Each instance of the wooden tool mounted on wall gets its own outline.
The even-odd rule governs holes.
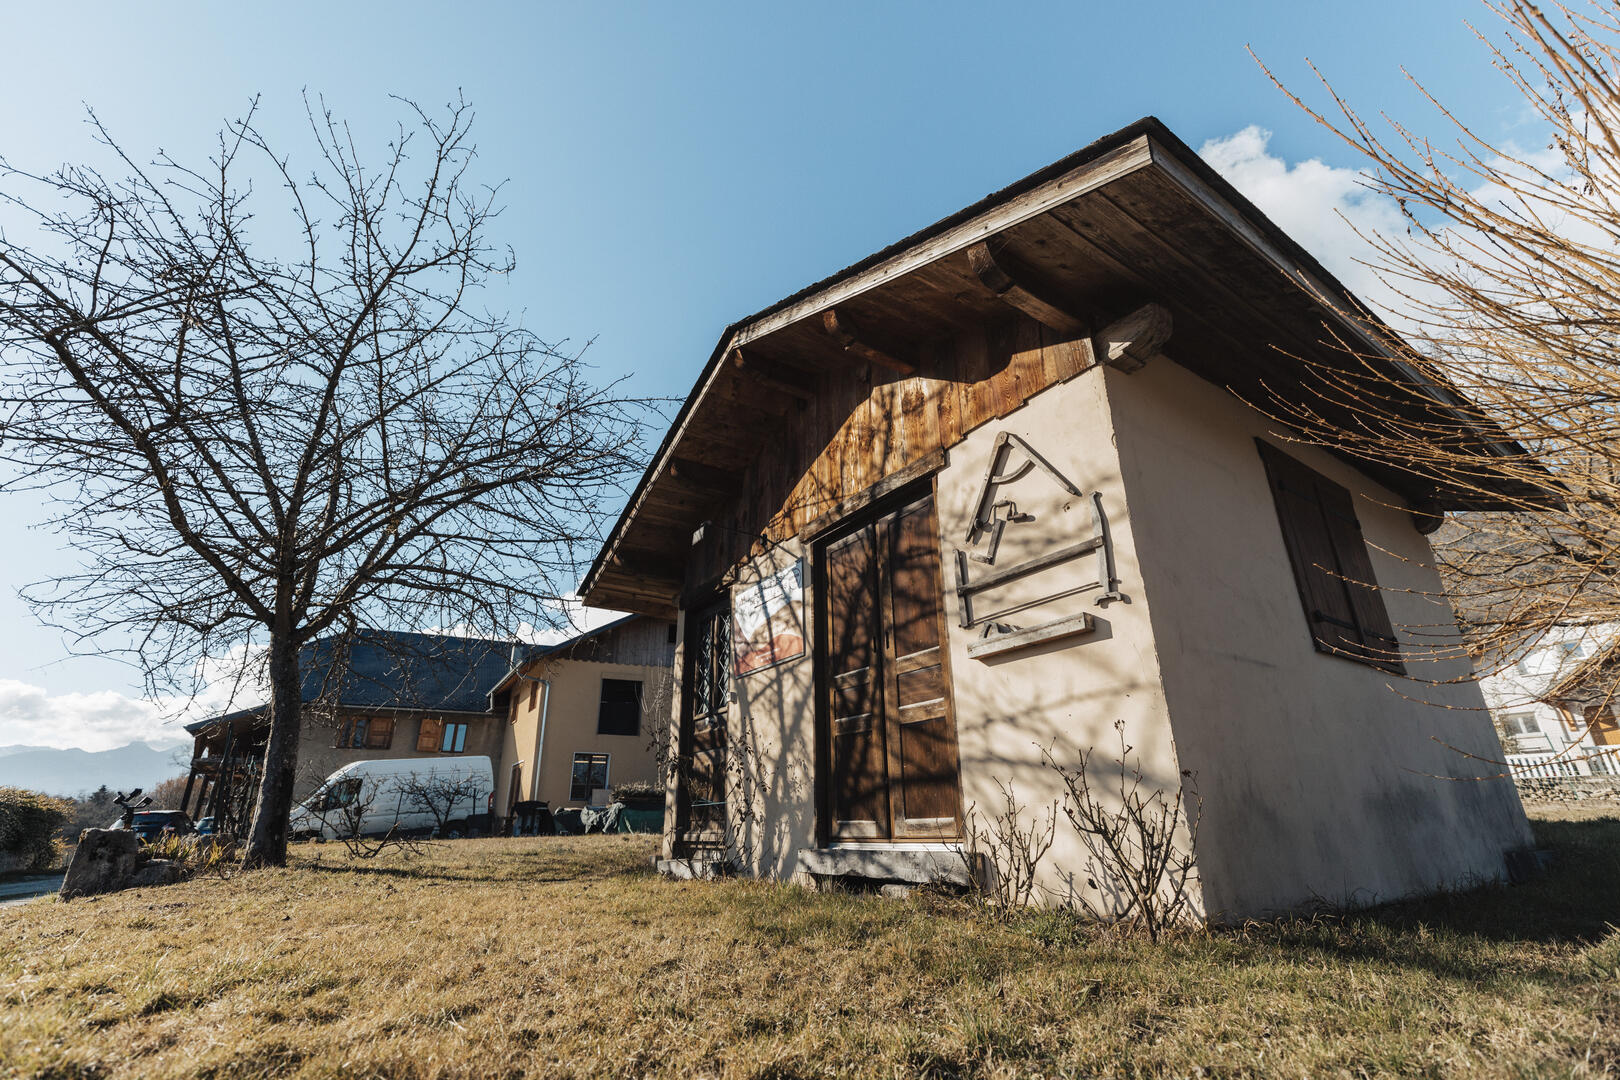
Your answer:
[[[1090,631],[1095,622],[1088,612],[1025,628],[999,621],[1007,616],[1082,592],[1097,590],[1096,605],[1122,599],[1114,576],[1112,547],[1099,491],[1085,495],[1019,436],[1003,430],[995,440],[962,547],[954,549],[956,582],[962,628],[982,627],[981,640],[968,648],[970,657],[984,657]],[[996,565],[1002,538],[1008,526],[1034,521],[1009,498],[996,498],[1002,488],[1039,469],[1063,491],[1087,502],[1091,513],[1091,535],[1010,565]],[[975,611],[975,598],[988,590],[1089,555],[1095,572],[1086,580],[1072,581],[1045,595],[986,613]],[[971,571],[975,563],[994,568],[975,577]],[[983,542],[983,551],[971,550]]]

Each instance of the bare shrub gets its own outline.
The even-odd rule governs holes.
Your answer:
[[[1047,749],[1042,752],[1047,765],[1059,774],[1066,788],[1063,810],[1088,852],[1085,884],[1092,891],[1074,890],[1080,904],[1089,916],[1129,929],[1140,930],[1156,943],[1167,929],[1197,916],[1189,886],[1195,869],[1196,838],[1202,803],[1192,771],[1182,770],[1174,792],[1149,787],[1139,762],[1132,764],[1132,747],[1125,740],[1123,720],[1114,722],[1121,748],[1116,760],[1099,768],[1119,778],[1117,791],[1094,786],[1090,777],[1096,750],[1081,751],[1077,768],[1063,765]]]
[[[1025,808],[1019,805],[1013,786],[997,781],[1003,805],[999,813],[988,816],[979,813],[975,804],[969,807],[966,817],[966,842],[960,850],[977,895],[986,906],[1003,917],[1027,905],[1033,896],[1038,865],[1055,841],[1057,802],[1046,810],[1045,821],[1033,816],[1027,825],[1023,819]]]
[[[481,777],[462,774],[443,774],[430,772],[425,774],[412,773],[399,781],[402,807],[427,814],[434,818],[436,835],[443,837],[450,835],[450,827],[464,803],[466,807],[463,817],[477,813],[477,800],[487,793],[487,787]]]

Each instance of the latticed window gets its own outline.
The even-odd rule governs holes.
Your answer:
[[[685,828],[701,832],[725,827],[726,718],[729,706],[732,658],[729,605],[720,604],[688,616],[685,692],[683,703],[681,774],[681,805]]]

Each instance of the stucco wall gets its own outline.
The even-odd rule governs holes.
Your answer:
[[[545,659],[530,666],[525,675],[550,681],[550,704],[544,687],[531,699],[528,680],[513,688],[509,722],[504,724],[502,760],[497,763],[496,806],[503,814],[507,807],[512,764],[521,763],[521,798],[545,800],[554,808],[579,804],[569,798],[574,753],[609,753],[609,786],[634,780],[657,781],[655,735],[662,731],[668,715],[671,677],[668,667],[601,663],[589,661]],[[602,679],[606,678],[643,682],[642,722],[639,734],[618,736],[597,734]],[[534,785],[535,746],[542,710],[545,714],[545,742],[540,754],[540,784]]]
[[[800,557],[805,558],[805,593],[800,634],[807,647],[803,655],[742,676],[732,675],[735,698],[728,719],[728,824],[734,843],[733,855],[759,875],[781,878],[792,874],[798,849],[815,845],[815,716],[813,663],[814,615],[808,551],[795,540],[789,540],[740,568],[732,592],[752,587],[764,576],[786,568]]]
[[[964,803],[970,825],[984,831],[1004,807],[1001,784],[1007,785],[1023,807],[1023,826],[1044,822],[1063,792],[1061,777],[1043,761],[1043,747],[1071,766],[1082,748],[1100,744],[1103,759],[1117,746],[1116,719],[1151,784],[1173,788],[1177,767],[1129,515],[1126,510],[1100,371],[1093,371],[1039,395],[1001,420],[986,424],[948,452],[946,465],[936,476],[948,646]],[[734,740],[740,735],[753,751],[746,765],[733,751],[731,787],[734,854],[757,873],[781,878],[793,872],[798,849],[815,845],[815,712],[812,663],[808,655],[734,680],[737,696],[729,721]],[[997,498],[1013,498],[1021,520],[1007,527],[994,566],[1001,569],[1092,534],[1091,492],[1100,490],[1112,537],[1115,574],[1124,598],[1099,606],[1095,556],[1081,556],[977,596],[977,610],[983,613],[1073,590],[1079,592],[998,619],[1025,628],[1086,611],[1097,620],[1092,633],[985,660],[967,656],[981,629],[961,629],[952,551],[965,545],[965,535],[999,433],[1015,433],[1086,495],[1078,499],[1038,470],[997,492]],[[1038,885],[1042,902],[1065,902],[1084,879],[1087,859],[1078,837],[1059,815],[1054,846],[1043,863]],[[791,540],[766,557],[738,568],[737,589],[807,553]],[[815,601],[807,588],[806,623],[814,621]],[[805,626],[805,640],[814,642],[813,626]],[[975,563],[975,574],[992,569]]]
[[[1465,656],[1408,664],[1421,681],[1403,680],[1371,667],[1314,651],[1255,439],[1275,426],[1237,400],[1173,363],[1159,361],[1132,375],[1105,372],[1130,517],[1181,765],[1195,771],[1203,801],[1199,857],[1205,902],[1212,917],[1255,915],[1318,903],[1366,903],[1502,875],[1504,850],[1530,844],[1529,829],[1513,785],[1505,779],[1457,780],[1500,771],[1466,754],[1500,762],[1501,750],[1476,683],[1438,684],[1470,676]],[[1455,632],[1428,546],[1395,496],[1325,452],[1272,440],[1294,457],[1351,491],[1388,609],[1402,643],[1429,656]]]
[[[1008,785],[1024,808],[1025,827],[1042,822],[1063,793],[1061,778],[1043,759],[1043,747],[1064,765],[1075,766],[1080,749],[1097,747],[1096,765],[1116,760],[1119,744],[1114,722],[1121,721],[1132,764],[1142,768],[1150,785],[1173,790],[1178,772],[1151,626],[1149,603],[1135,551],[1135,524],[1121,482],[1101,370],[1095,369],[1032,399],[1025,407],[979,429],[952,450],[938,484],[950,650],[965,807],[982,831],[1005,806],[1001,785]],[[993,565],[1008,567],[1093,534],[1090,494],[1099,491],[1112,542],[1115,575],[1122,598],[1099,606],[1095,556],[1074,558],[972,598],[975,616],[1079,587],[1083,591],[996,619],[1024,629],[1085,611],[1096,619],[1093,632],[986,659],[969,658],[967,648],[980,639],[980,628],[961,629],[952,551],[962,546],[999,432],[1015,433],[1083,494],[1076,498],[1037,469],[996,491],[995,499],[1012,498],[1023,521],[1008,524]],[[1055,841],[1036,880],[1039,902],[1069,902],[1088,877],[1086,852],[1059,810]],[[970,563],[970,574],[981,575],[993,567]],[[1118,770],[1101,769],[1105,788]]]

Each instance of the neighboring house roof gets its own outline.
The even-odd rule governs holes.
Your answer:
[[[1569,709],[1608,705],[1620,706],[1620,640],[1595,652],[1547,690],[1540,698],[1544,702]]]
[[[490,697],[500,692],[517,680],[521,671],[537,660],[566,653],[583,643],[618,629],[645,616],[631,614],[601,625],[554,644],[524,646],[514,662],[487,692]]]
[[[334,636],[318,640],[300,650],[303,702],[321,701],[346,707],[480,713],[488,710],[487,689],[508,670],[515,647],[512,642],[443,635],[367,630],[348,636]],[[186,725],[194,735],[223,721],[258,715],[265,711],[262,705]]]
[[[587,604],[669,615],[694,529],[737,489],[742,471],[773,452],[780,426],[736,417],[756,399],[763,378],[756,361],[816,373],[863,327],[876,340],[927,342],[946,330],[1007,318],[1007,302],[972,265],[973,246],[988,241],[1081,310],[1116,319],[1147,298],[1164,305],[1177,327],[1166,354],[1199,375],[1253,400],[1268,392],[1301,397],[1304,365],[1345,366],[1342,348],[1323,341],[1323,323],[1413,391],[1382,398],[1385,422],[1426,427],[1439,423],[1469,432],[1482,457],[1524,454],[1502,432],[1471,417],[1461,397],[1393,356],[1394,333],[1365,312],[1348,290],[1158,120],[1149,116],[723,330],[717,346],[580,586]],[[1495,506],[1474,487],[1400,467],[1357,462],[1359,468],[1412,502],[1442,509]],[[1501,500],[1547,493],[1485,477],[1477,481]],[[776,390],[803,399],[816,393],[800,379],[776,377]],[[1313,401],[1326,415],[1336,406]]]

